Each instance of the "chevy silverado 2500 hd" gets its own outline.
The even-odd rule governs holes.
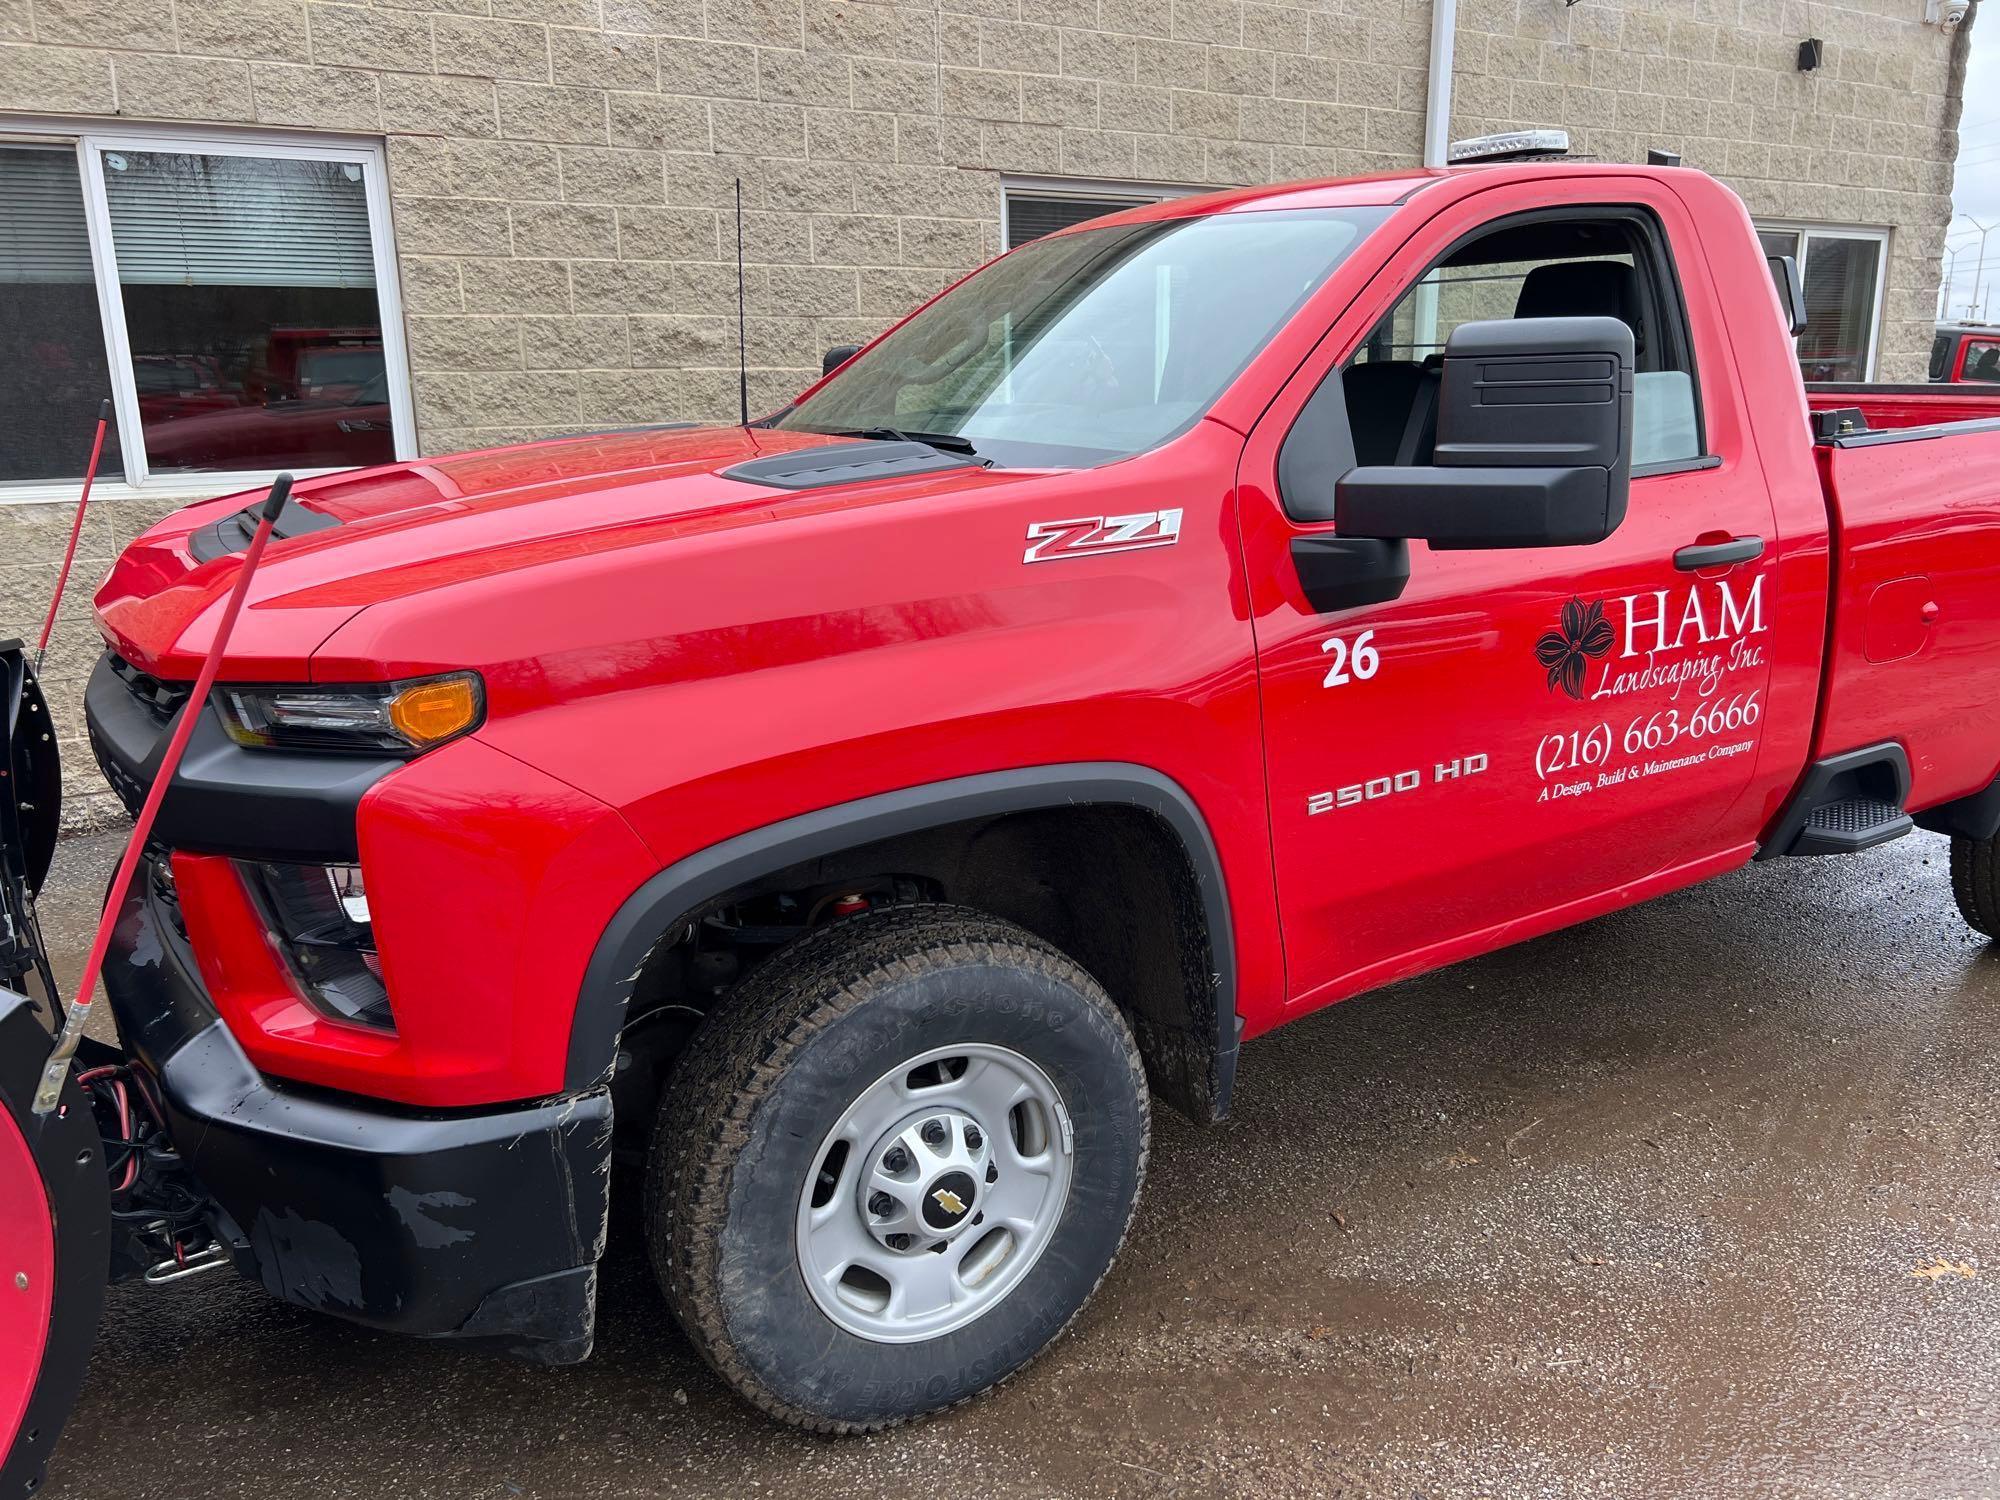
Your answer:
[[[1951,835],[1954,895],[1979,930],[2000,933],[2000,421],[1871,424],[1868,390],[1804,392],[1789,340],[1797,281],[1774,278],[1739,201],[1695,171],[1542,162],[1231,192],[1137,209],[1026,244],[948,290],[772,417],[740,427],[593,435],[331,475],[297,486],[208,702],[186,700],[254,519],[242,496],[188,508],[134,543],[97,594],[107,651],[87,690],[92,745],[110,782],[136,801],[176,715],[201,715],[104,976],[119,1026],[209,1204],[202,1232],[277,1297],[388,1329],[495,1341],[554,1362],[588,1353],[614,1158],[640,1169],[652,1256],[686,1333],[730,1383],[769,1413],[823,1431],[869,1430],[961,1400],[1020,1368],[1067,1324],[1111,1265],[1138,1201],[1154,1096],[1201,1120],[1227,1110],[1241,1041],[1341,998],[1773,856],[1854,852],[1919,826]]]

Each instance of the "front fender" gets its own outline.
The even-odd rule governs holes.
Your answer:
[[[1196,881],[1208,935],[1211,963],[1207,1013],[1190,1018],[1212,1049],[1204,1075],[1213,1080],[1206,1111],[1216,1118],[1227,1112],[1238,1048],[1236,949],[1228,889],[1216,844],[1199,809],[1184,789],[1157,771],[1130,763],[1102,762],[1044,766],[962,777],[854,800],[757,828],[686,856],[649,879],[627,898],[599,940],[585,974],[570,1035],[565,1089],[580,1092],[609,1078],[637,976],[658,940],[703,905],[746,883],[796,864],[879,841],[967,820],[1045,809],[1105,804],[1138,807],[1161,819],[1179,841]]]

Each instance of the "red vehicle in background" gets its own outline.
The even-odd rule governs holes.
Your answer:
[[[378,348],[373,365],[374,374],[357,386],[348,382],[367,373],[348,366],[319,369],[329,383],[297,398],[187,415],[147,431],[148,460],[157,468],[192,470],[232,468],[264,469],[349,467],[378,461],[394,454],[392,414]],[[317,354],[301,364],[311,374]]]
[[[138,407],[142,421],[148,428],[186,417],[236,407],[242,395],[223,375],[219,361],[211,356],[137,355],[133,361]]]
[[[383,377],[384,349],[380,328],[305,328],[281,327],[272,330],[264,353],[262,375],[267,401],[298,399],[346,399]]]
[[[958,283],[770,417],[738,426],[578,437],[319,477],[296,488],[206,700],[191,693],[257,514],[243,495],[188,508],[128,548],[96,598],[106,651],[86,691],[93,752],[128,803],[144,796],[170,726],[199,715],[104,973],[120,1034],[202,1199],[169,1251],[227,1262],[280,1298],[382,1328],[493,1343],[553,1363],[589,1354],[614,1163],[634,1170],[656,1268],[683,1329],[724,1378],[765,1412],[819,1432],[870,1431],[965,1399],[1022,1367],[1069,1323],[1115,1259],[1144,1181],[1153,1097],[1202,1122],[1227,1112],[1242,1042],[1332,1002],[1770,857],[1857,853],[1920,827],[1950,836],[1954,898],[1979,932],[2000,931],[2000,399],[1969,422],[1892,426],[1870,420],[1871,386],[1806,392],[1790,342],[1804,318],[1795,269],[1776,290],[1742,203],[1697,171],[1540,161],[1236,191],[1146,206],[1032,241]]]
[[[1929,374],[1932,382],[1973,382],[2000,385],[2000,324],[1940,325],[1933,345]]]
[[[394,455],[394,436],[384,352],[379,330],[277,329],[271,334],[260,361],[234,384],[212,380],[192,394],[171,383],[209,370],[214,360],[158,356],[139,361],[141,401],[149,463],[162,470],[336,468],[378,463]]]

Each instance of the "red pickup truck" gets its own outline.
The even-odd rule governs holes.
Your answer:
[[[207,703],[186,700],[255,518],[243,496],[188,508],[133,544],[96,597],[108,651],[87,688],[92,745],[110,782],[136,801],[176,714],[201,714],[104,976],[119,1028],[206,1195],[200,1234],[277,1297],[380,1327],[497,1343],[554,1362],[588,1353],[612,1182],[638,1180],[658,1276],[689,1338],[759,1408],[818,1431],[869,1431],[964,1399],[1021,1367],[1065,1327],[1113,1263],[1145,1178],[1152,1096],[1203,1122],[1227,1111],[1242,1042],[1322,1005],[1773,856],[1852,853],[1920,827],[1951,835],[1954,895],[1981,932],[2000,930],[2000,406],[1956,425],[1872,424],[1865,388],[1805,393],[1790,343],[1797,277],[1774,279],[1738,199],[1692,170],[1535,162],[1221,193],[1141,208],[1026,244],[951,288],[771,417],[741,426],[592,435],[337,474],[298,486]]]
[[[1993,384],[2000,383],[2000,325],[1973,324],[1969,325],[1941,325],[1936,333],[1931,355],[1929,372],[1932,382],[1969,382]]]

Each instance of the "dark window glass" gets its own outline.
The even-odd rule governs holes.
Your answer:
[[[89,457],[99,405],[111,393],[102,318],[95,284],[75,149],[3,146],[0,155],[0,305],[6,309],[0,320],[0,482],[80,478]],[[100,472],[122,478],[116,430],[108,431]]]
[[[1973,341],[1968,343],[1963,371],[1963,380],[1991,383],[2000,383],[2000,341]]]
[[[103,154],[104,179],[148,466],[161,471],[339,467],[389,461],[394,448],[363,168],[357,164],[248,156],[124,151]]]
[[[1956,340],[1956,335],[1940,333],[1934,339],[1929,366],[1929,379],[1934,382],[1943,381],[1949,379],[1951,358]]]
[[[1875,298],[1881,270],[1882,245],[1879,241],[1813,232],[1809,237],[1803,273],[1808,323],[1797,344],[1801,369],[1808,381],[1858,382],[1866,380],[1874,337]]]
[[[1634,468],[1700,457],[1703,447],[1692,358],[1684,339],[1674,335],[1686,326],[1676,288],[1659,280],[1637,229],[1624,220],[1598,223],[1580,219],[1543,225],[1503,227],[1458,249],[1406,293],[1357,350],[1343,388],[1361,463],[1429,464],[1433,461],[1440,358],[1453,331],[1465,323],[1523,316],[1614,315],[1632,325],[1635,339]]]
[[[1009,194],[1008,199],[1008,249],[1013,248],[1062,229],[1134,207],[1148,200]]]

